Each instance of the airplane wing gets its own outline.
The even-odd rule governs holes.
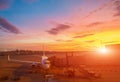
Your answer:
[[[10,56],[8,54],[8,61],[15,62],[28,63],[32,63],[41,64],[41,62],[29,61],[18,60],[14,59],[10,59]]]

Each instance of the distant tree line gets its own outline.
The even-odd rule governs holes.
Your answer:
[[[26,50],[16,50],[12,51],[0,51],[0,54],[1,56],[6,55],[36,55],[43,54],[43,51],[38,51]],[[52,53],[49,51],[45,51],[46,54]]]

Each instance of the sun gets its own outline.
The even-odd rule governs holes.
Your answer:
[[[98,49],[99,53],[106,54],[110,51],[106,48],[104,47],[100,48],[99,47],[99,51]]]

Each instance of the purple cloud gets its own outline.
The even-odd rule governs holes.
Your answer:
[[[12,3],[14,1],[12,0],[0,0],[0,8],[1,10],[6,9],[8,9]]]
[[[82,38],[94,35],[95,34],[82,34],[84,35],[79,35],[72,37],[75,38]]]
[[[119,16],[120,16],[120,1],[118,0],[117,0],[114,2],[115,10],[115,14],[112,16],[116,16],[114,17]]]
[[[15,27],[15,26],[10,23],[5,19],[1,17],[0,18],[0,30],[4,31],[5,32],[10,32],[16,34],[22,33]]]
[[[58,24],[57,27],[51,29],[47,31],[49,34],[56,35],[63,31],[67,30],[68,29],[72,27],[70,25],[62,24]]]
[[[111,2],[111,1],[108,2],[103,4],[99,7],[89,12],[87,16],[83,17],[86,18],[87,18],[95,13],[96,13],[102,10],[108,6]]]
[[[92,23],[86,26],[89,27],[90,27],[98,25],[103,24],[103,22],[96,22]]]
[[[9,8],[10,6],[11,8],[12,3],[16,0],[0,0],[0,10],[4,10]],[[21,0],[28,3],[38,2],[37,1],[39,0]]]

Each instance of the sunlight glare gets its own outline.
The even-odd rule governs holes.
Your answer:
[[[108,49],[104,47],[99,49],[99,53],[105,54],[108,53]]]

